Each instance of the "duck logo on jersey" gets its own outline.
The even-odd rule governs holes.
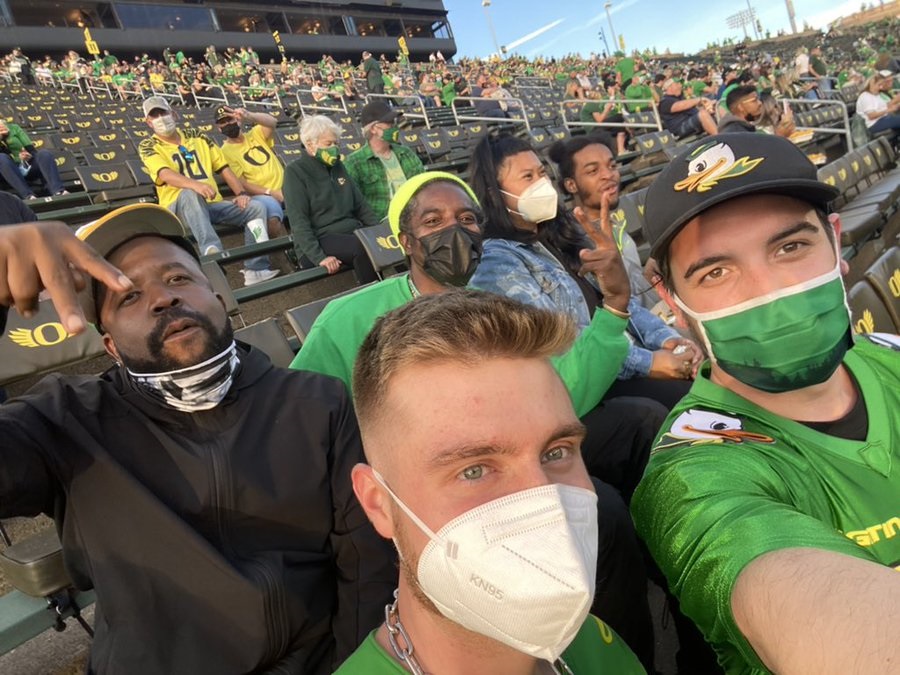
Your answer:
[[[674,184],[674,191],[705,192],[713,188],[721,181],[747,174],[758,166],[764,158],[751,159],[747,155],[736,160],[733,150],[724,143],[708,143],[702,145],[692,152],[688,158],[688,176]]]
[[[668,449],[679,446],[688,447],[698,445],[753,442],[760,443],[774,443],[774,439],[766,435],[745,431],[741,420],[721,413],[694,409],[689,409],[678,416],[673,422],[669,430],[660,437],[655,450]]]

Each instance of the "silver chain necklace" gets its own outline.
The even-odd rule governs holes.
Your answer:
[[[421,666],[414,654],[415,649],[400,620],[397,608],[399,589],[395,589],[393,602],[385,606],[385,624],[388,631],[388,639],[394,654],[407,669],[414,675],[430,675]],[[575,675],[560,656],[552,666],[559,675]]]

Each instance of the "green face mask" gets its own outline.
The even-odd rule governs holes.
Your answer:
[[[850,317],[839,267],[832,271],[808,281],[714,312],[696,313],[687,308],[678,297],[674,297],[676,304],[698,324],[700,335],[712,360],[725,372],[755,389],[775,393],[796,390],[824,382],[834,373],[851,344]]]
[[[389,143],[397,143],[399,139],[400,130],[396,127],[389,127],[382,132],[381,137],[383,140]]]
[[[332,146],[325,148],[319,148],[316,152],[316,158],[328,167],[332,167],[339,162],[339,150],[337,146]]]

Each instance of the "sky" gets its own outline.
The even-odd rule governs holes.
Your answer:
[[[624,38],[627,51],[655,47],[661,54],[668,46],[673,52],[694,53],[706,47],[706,43],[728,37],[743,39],[743,29],[728,29],[727,18],[747,8],[747,2],[736,0],[713,1],[707,0],[611,0],[610,16],[616,33]],[[584,55],[605,50],[598,32],[601,28],[612,45],[609,26],[603,0],[490,0],[489,11],[499,45],[509,45],[542,28],[552,27],[515,48],[515,52],[528,56],[561,56],[575,51]],[[444,0],[458,50],[457,56],[487,56],[496,51],[481,0]],[[823,27],[838,17],[859,11],[862,0],[793,0],[798,30],[806,19],[812,27]],[[763,28],[775,35],[779,29],[790,31],[790,26],[784,0],[749,0]]]

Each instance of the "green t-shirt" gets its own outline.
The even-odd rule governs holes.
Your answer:
[[[690,616],[719,654],[719,660],[729,674],[768,673],[765,667],[736,626],[731,609],[731,596],[737,577],[747,564],[765,553],[793,547],[821,548],[900,569],[900,406],[900,353],[859,338],[842,362],[858,382],[869,420],[866,441],[853,441],[823,434],[799,423],[774,414],[711,382],[706,364],[688,394],[671,412],[658,435],[645,476],[634,494],[631,508],[637,530],[662,570],[686,615]]]
[[[289,367],[295,369],[316,372],[340,378],[350,390],[354,363],[361,344],[378,317],[413,300],[406,273],[385,280],[330,302],[316,320],[300,350]],[[587,328],[581,332],[570,350],[563,355],[553,359],[553,364],[569,392],[576,414],[580,417],[594,408],[614,381],[628,350],[628,341],[624,334],[627,321],[608,312],[597,310]],[[391,245],[395,243],[392,236],[386,244]]]
[[[397,190],[406,182],[407,178],[396,154],[392,152],[387,159],[378,155],[379,159],[383,164],[391,195],[396,194]]]
[[[635,68],[635,62],[633,58],[629,57],[620,58],[616,64],[615,71],[621,73],[621,82],[624,83],[630,82],[633,77]]]
[[[590,614],[585,621],[572,643],[561,656],[575,675],[645,675],[646,671],[631,650],[613,630],[599,619]],[[334,675],[404,675],[409,672],[385,651],[375,638],[374,630],[353,654],[339,667]]]
[[[625,99],[643,99],[652,100],[652,90],[645,84],[630,84],[625,90]],[[640,112],[643,110],[651,108],[651,104],[647,103],[643,104],[639,103],[627,103],[626,106],[629,111],[634,112]]]
[[[602,113],[605,103],[604,101],[589,101],[581,109],[579,117],[581,122],[596,123],[596,121],[593,116],[594,113]]]

